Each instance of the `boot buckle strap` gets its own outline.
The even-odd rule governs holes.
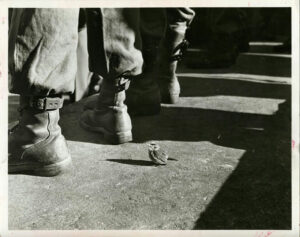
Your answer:
[[[53,97],[38,98],[32,97],[29,99],[29,103],[30,107],[34,107],[33,108],[46,111],[47,110],[52,110],[59,109],[63,107],[63,98],[57,97]]]

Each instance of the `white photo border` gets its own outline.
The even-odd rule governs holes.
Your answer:
[[[31,236],[42,237],[59,236],[92,237],[101,236],[106,237],[123,236],[130,237],[135,236],[144,237],[173,236],[171,237],[184,236],[195,237],[208,236],[217,237],[222,236],[239,237],[243,236],[262,237],[266,237],[270,236],[279,237],[291,236],[295,237],[299,237],[299,130],[299,64],[299,1],[297,0],[237,0],[214,0],[210,1],[206,0],[172,0],[168,1],[154,0],[116,0],[112,1],[106,0],[8,0],[0,0],[0,93],[0,130],[1,134],[0,139],[0,237],[16,237],[14,236],[27,237]],[[8,231],[8,186],[7,163],[7,139],[8,117],[8,30],[8,8],[12,7],[15,8],[69,8],[87,7],[181,7],[185,6],[192,7],[292,7],[292,139],[291,143],[292,155],[292,230],[207,230],[175,231],[164,231],[160,230],[148,231],[130,231],[126,230],[118,231],[94,231],[60,231],[56,230],[50,231]]]

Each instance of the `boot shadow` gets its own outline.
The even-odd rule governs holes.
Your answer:
[[[66,140],[73,141],[77,141],[90,143],[101,144],[109,144],[104,138],[102,133],[88,131],[81,127],[80,122],[80,117],[83,112],[83,105],[85,100],[82,100],[82,101],[64,106],[64,107],[60,112],[61,117],[59,123],[62,129],[62,134],[65,136]]]

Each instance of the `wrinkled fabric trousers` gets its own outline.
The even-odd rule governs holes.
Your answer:
[[[75,83],[74,84],[77,68],[77,57],[76,52],[78,44],[78,25],[79,9],[44,9],[13,9],[10,20],[9,39],[9,89],[11,93],[34,96],[49,96],[64,93],[73,92]],[[188,8],[155,9],[155,12],[150,9],[126,8],[86,8],[89,62],[90,71],[99,74],[109,80],[117,77],[124,72],[133,76],[141,73],[143,64],[143,42],[150,38],[162,40],[166,24],[177,26],[175,22],[185,22],[190,23],[194,15],[193,11]]]

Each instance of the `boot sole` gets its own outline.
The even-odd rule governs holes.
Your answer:
[[[54,164],[43,166],[39,163],[34,163],[14,164],[16,165],[10,164],[8,166],[8,173],[11,174],[30,174],[38,176],[42,176],[49,177],[56,176],[60,174],[64,173],[69,170],[72,166],[72,160],[70,156],[62,161]]]
[[[114,133],[112,133],[106,130],[105,128],[101,127],[97,127],[91,126],[87,124],[83,121],[81,119],[80,124],[84,129],[85,129],[92,132],[97,132],[103,134],[105,140],[112,144],[121,144],[129,142],[133,140],[132,138],[132,134],[131,130],[129,131]]]

